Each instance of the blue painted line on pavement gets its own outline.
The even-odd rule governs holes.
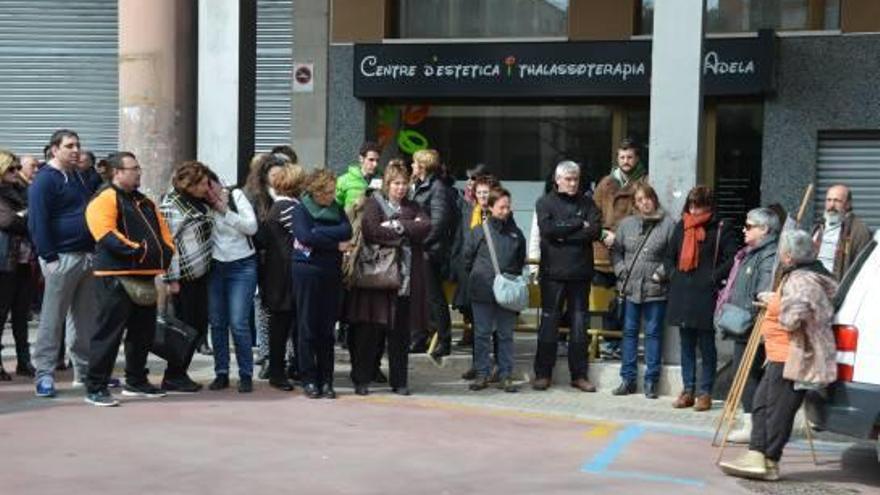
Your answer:
[[[582,472],[599,473],[606,471],[608,467],[621,453],[628,446],[644,434],[645,430],[641,425],[630,425],[618,433],[613,440],[608,446],[582,467]]]
[[[671,483],[695,487],[705,487],[705,482],[695,479],[684,478],[631,471],[607,471],[598,473],[591,473],[599,476],[615,478],[635,479],[641,481],[660,482]]]
[[[626,448],[640,438],[648,430],[640,425],[630,425],[618,433],[609,445],[581,467],[581,472],[607,477],[631,479],[654,482],[662,482],[697,487],[702,487],[706,484],[701,480],[635,471],[618,471],[608,470],[609,466],[615,461]]]

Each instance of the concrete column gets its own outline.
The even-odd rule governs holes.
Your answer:
[[[293,11],[293,58],[295,63],[313,63],[313,92],[292,92],[292,126],[294,130],[291,140],[299,158],[300,163],[307,167],[327,165],[327,115],[329,24],[330,9],[328,0],[294,0]]]
[[[119,51],[120,149],[134,152],[144,169],[141,190],[157,196],[167,190],[173,166],[183,160],[195,158],[195,133],[196,21],[194,0],[119,0]]]
[[[689,189],[697,184],[702,110],[702,53],[705,0],[669,0],[655,3],[652,51],[650,122],[651,179],[664,206],[670,213],[680,211]]]
[[[198,9],[199,28],[198,33],[199,60],[198,73],[198,159],[213,169],[226,184],[233,184],[240,182],[246,174],[248,162],[253,153],[254,131],[255,34],[256,3],[249,0],[199,0]]]

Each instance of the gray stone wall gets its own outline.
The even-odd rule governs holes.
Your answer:
[[[353,97],[353,45],[330,45],[328,59],[329,77],[328,92],[327,139],[327,166],[339,172],[356,159],[358,150],[366,134],[367,106],[364,101]]]
[[[837,36],[781,38],[777,60],[777,93],[765,99],[762,180],[762,203],[780,202],[794,215],[798,207],[805,187],[816,180],[817,147],[818,133],[824,130],[854,130],[877,129],[880,125],[880,35]],[[812,222],[812,208],[808,208],[805,226]]]

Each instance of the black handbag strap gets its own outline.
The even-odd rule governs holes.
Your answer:
[[[717,265],[722,231],[724,227],[724,221],[723,219],[719,221],[716,237],[713,260],[713,270]]]
[[[621,292],[625,293],[634,265],[637,260],[639,255],[653,231],[656,224],[652,224],[649,229],[640,243],[637,247],[635,254],[632,261],[627,269],[626,276],[623,283],[621,287]]]
[[[497,257],[492,236],[487,222],[483,222],[482,227],[484,231],[486,240],[494,270],[496,275],[501,274],[500,267]]]

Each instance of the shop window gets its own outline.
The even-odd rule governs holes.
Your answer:
[[[484,38],[563,37],[567,35],[568,4],[570,0],[396,0],[393,5],[396,16],[396,38]]]
[[[723,218],[733,219],[738,226],[743,224],[747,211],[760,205],[761,197],[760,193],[763,121],[763,104],[756,103],[718,103],[717,108],[715,147],[715,190],[718,211]]]
[[[840,21],[840,0],[706,0],[706,32],[717,33],[755,32],[761,29],[790,30],[832,30],[839,29]],[[651,34],[653,30],[653,11],[657,0],[641,0],[639,34]]]
[[[587,174],[591,180],[608,172],[611,162],[612,145],[611,128],[612,114],[611,107],[599,105],[515,105],[499,106],[406,104],[378,106],[376,135],[379,141],[384,147],[383,160],[402,155],[407,158],[417,149],[432,148],[439,150],[443,162],[456,177],[463,178],[466,169],[478,163],[486,164],[490,171],[504,180],[529,181],[543,181],[561,159],[572,159],[587,165]]]

